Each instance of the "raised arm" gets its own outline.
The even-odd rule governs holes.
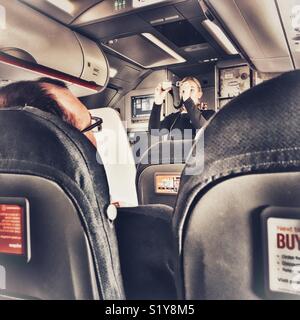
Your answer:
[[[161,110],[161,105],[158,105],[154,103],[153,106],[150,117],[149,121],[149,125],[148,127],[150,134],[152,129],[160,129],[160,125],[161,121],[160,122]]]
[[[161,109],[161,105],[157,105],[154,103],[152,111],[150,116],[148,129],[150,134],[158,136],[162,136],[163,135],[168,134],[174,120],[174,118],[173,114],[166,117],[161,121],[160,122]],[[151,130],[156,130],[154,131]]]
[[[197,129],[199,129],[204,126],[207,121],[206,120],[203,116],[202,113],[202,111],[195,106],[194,101],[190,98],[188,98],[184,103],[184,105],[188,113],[190,119],[194,128]]]
[[[185,81],[182,85],[181,89],[183,101],[184,101],[184,105],[187,111],[192,124],[195,129],[199,129],[205,125],[206,121],[202,114],[202,111],[196,107],[195,103],[201,98],[202,94],[202,90],[198,88],[193,87],[190,83],[191,82]]]
[[[171,84],[170,83],[170,87],[164,88],[163,87],[161,83],[156,87],[155,92],[155,99],[151,114],[150,116],[149,123],[148,127],[150,134],[157,135],[162,135],[167,134],[162,131],[163,132],[159,132],[163,129],[170,129],[170,121],[169,117],[167,117],[162,121],[160,121],[161,109],[161,107],[165,99],[168,92],[171,88]],[[155,129],[155,132],[151,131]]]

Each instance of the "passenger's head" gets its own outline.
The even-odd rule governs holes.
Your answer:
[[[200,100],[203,94],[201,85],[198,79],[194,77],[188,76],[190,77],[186,77],[181,80],[180,93],[180,97],[184,96],[183,95],[183,91],[182,90],[183,86],[181,86],[185,83],[188,83],[191,87],[191,97],[197,107],[200,103]]]
[[[78,98],[73,95],[64,82],[49,78],[40,78],[39,80],[33,81],[22,81],[10,84],[0,89],[0,108],[6,108],[20,106],[31,106],[55,115],[72,125],[81,131],[91,124],[91,117],[89,111],[81,102]],[[88,139],[95,145],[96,145],[95,137],[91,131],[85,133]]]

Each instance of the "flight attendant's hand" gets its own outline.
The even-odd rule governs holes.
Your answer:
[[[171,85],[170,83],[170,87],[163,87],[162,83],[161,83],[156,87],[155,92],[155,98],[154,103],[157,105],[162,105],[164,101],[165,97],[166,99],[167,94],[171,89]]]
[[[195,88],[187,81],[183,83],[182,84],[180,90],[182,94],[182,97],[184,102],[188,100],[190,98],[192,99],[195,105],[197,105],[202,95],[202,92],[201,92]]]

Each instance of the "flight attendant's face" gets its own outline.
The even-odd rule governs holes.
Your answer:
[[[196,106],[197,105],[198,105],[203,94],[201,89],[194,81],[190,80],[184,82],[182,82],[180,86],[180,97],[185,101],[189,98],[191,98]]]

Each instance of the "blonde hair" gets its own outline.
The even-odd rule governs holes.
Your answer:
[[[194,82],[201,93],[203,92],[202,89],[200,82],[197,78],[190,76],[186,76],[188,77],[185,77],[179,82],[183,83],[188,81],[192,81]],[[196,104],[196,108],[200,109],[200,101]],[[183,109],[184,108],[179,109],[182,111]]]
[[[186,76],[188,77],[184,77],[181,81],[181,83],[183,83],[189,81],[193,81],[196,85],[198,88],[200,92],[202,92],[202,88],[200,82],[197,78],[190,76]]]

